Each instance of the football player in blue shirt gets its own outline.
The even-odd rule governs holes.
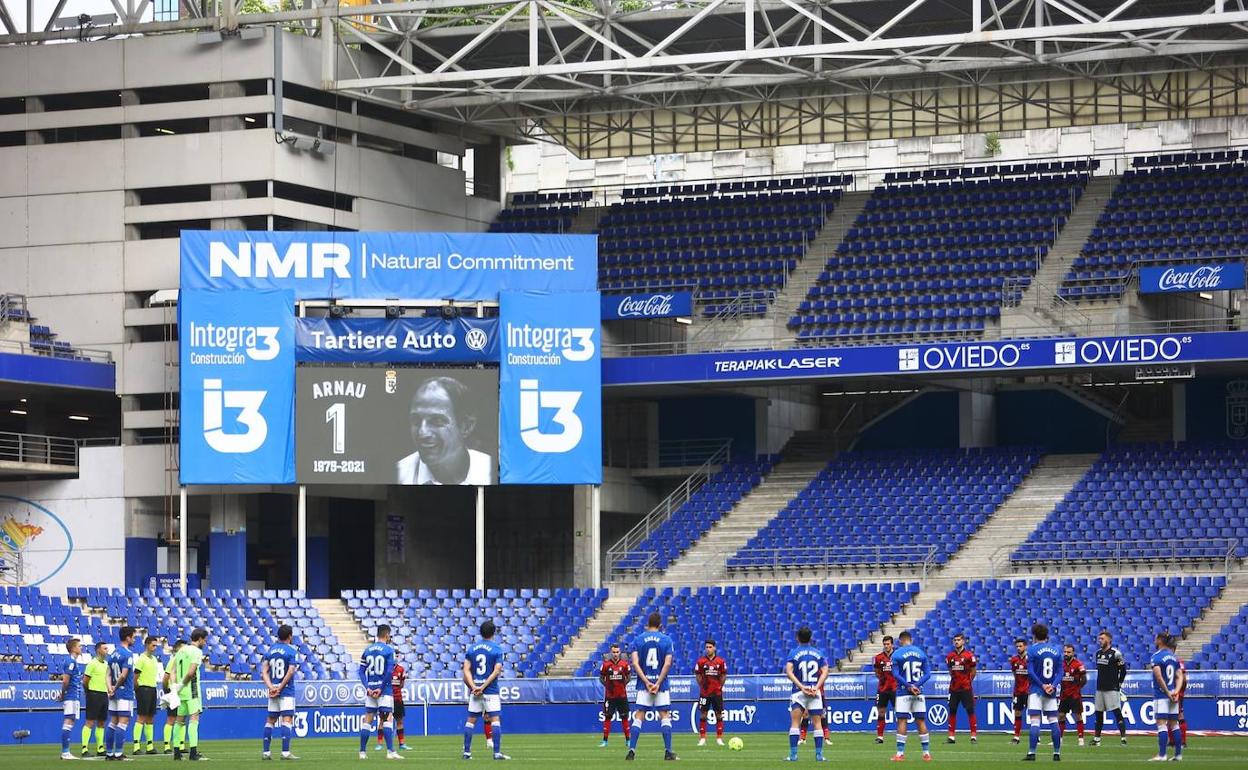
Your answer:
[[[367,759],[368,742],[374,732],[374,718],[381,721],[387,749],[386,759],[403,760],[403,756],[394,750],[394,732],[391,716],[393,709],[393,697],[391,687],[392,674],[395,663],[395,651],[390,644],[391,628],[386,624],[380,624],[376,631],[376,641],[364,649],[361,657],[358,674],[365,691],[365,715],[359,732],[360,744],[359,759]]]
[[[633,639],[632,666],[637,675],[636,707],[633,713],[633,723],[626,760],[634,760],[638,740],[641,733],[645,709],[654,709],[658,711],[665,750],[664,760],[678,760],[672,749],[672,727],[668,676],[673,661],[674,645],[671,638],[660,630],[662,623],[662,616],[655,611],[649,615],[645,631]]]
[[[80,639],[70,638],[65,645],[67,654],[61,669],[61,690],[58,700],[63,704],[63,720],[61,740],[61,759],[75,759],[69,747],[72,731],[80,714],[83,691],[82,677],[84,668],[78,659],[80,652]]]
[[[911,633],[903,630],[898,636],[898,642],[901,646],[892,653],[892,673],[897,682],[897,694],[895,710],[897,722],[896,752],[891,761],[904,761],[907,740],[908,722],[912,717],[916,722],[919,732],[924,761],[931,761],[929,730],[923,686],[930,678],[932,673],[927,653],[914,645]]]
[[[471,746],[477,718],[482,715],[491,724],[493,739],[493,759],[498,760],[507,760],[511,758],[501,752],[501,701],[499,680],[503,671],[504,651],[493,639],[497,630],[494,622],[487,620],[479,628],[481,639],[467,648],[462,666],[462,678],[469,690],[468,713],[464,729],[464,740],[463,759],[471,759]]]
[[[1060,684],[1064,672],[1063,651],[1062,646],[1050,640],[1048,627],[1040,622],[1032,627],[1033,644],[1027,648],[1027,662],[1031,685],[1028,697],[1029,749],[1024,761],[1035,761],[1037,748],[1041,739],[1042,723],[1049,726],[1053,749],[1053,761],[1060,761],[1061,731],[1058,719]]]
[[[135,694],[131,646],[135,635],[135,627],[123,626],[119,632],[119,644],[110,655],[107,662],[107,671],[109,699],[109,723],[106,729],[106,758],[122,758],[124,754],[124,747],[129,721],[134,709]]]
[[[789,734],[790,752],[785,761],[796,762],[798,758],[798,748],[801,721],[806,714],[810,717],[815,749],[815,762],[825,761],[823,754],[824,736],[822,724],[823,702],[821,693],[828,671],[828,663],[822,652],[811,645],[812,633],[810,628],[804,626],[799,628],[796,635],[798,644],[789,654],[784,669],[785,676],[792,682],[793,689],[790,701],[791,721]]]
[[[278,642],[267,651],[261,663],[261,672],[268,696],[268,710],[263,735],[262,759],[271,760],[270,749],[275,725],[280,718],[282,724],[279,733],[282,746],[281,757],[284,761],[297,759],[291,752],[291,742],[293,735],[293,719],[296,705],[295,698],[294,681],[299,665],[299,653],[293,645],[293,628],[284,624],[278,627],[277,636]]]
[[[1173,650],[1174,644],[1170,633],[1162,632],[1155,637],[1156,651],[1150,660],[1153,679],[1154,703],[1159,749],[1159,753],[1149,761],[1167,761],[1167,744],[1172,743],[1174,747],[1174,761],[1181,761],[1183,747],[1178,725],[1179,695],[1183,688],[1183,673],[1177,657]]]

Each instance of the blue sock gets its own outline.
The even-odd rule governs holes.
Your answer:
[[[629,740],[629,750],[635,750],[638,743],[639,737],[642,731],[642,721],[635,719],[632,726],[630,739]]]
[[[270,752],[273,733],[274,729],[273,725],[266,724],[263,730],[262,747],[263,752],[267,754]]]
[[[1169,734],[1168,730],[1163,727],[1159,727],[1157,733],[1158,736],[1159,750],[1158,756],[1165,756],[1167,752]]]
[[[798,753],[798,744],[800,731],[796,728],[791,728],[789,734],[790,756],[796,757]]]
[[[816,733],[814,739],[815,755],[818,757],[822,756],[824,743],[824,739],[821,731]]]
[[[906,749],[907,737],[903,735],[898,735],[896,739],[897,754],[904,755]]]
[[[1035,754],[1040,741],[1041,731],[1040,721],[1036,720],[1030,722],[1029,729],[1029,754]]]
[[[492,731],[494,747],[494,753],[502,753],[501,746],[501,722],[497,722],[492,724]]]
[[[394,740],[395,734],[392,722],[387,721],[383,728],[383,734],[388,753],[393,753],[394,749]]]
[[[1182,748],[1181,731],[1177,728],[1171,731],[1170,741],[1174,748],[1176,757],[1182,755]]]
[[[672,752],[672,726],[671,724],[670,717],[661,721],[661,732],[663,739],[666,752]]]
[[[922,734],[920,737],[921,748],[924,754],[930,753],[930,734]]]
[[[289,724],[283,724],[280,729],[280,734],[282,746],[282,752],[286,754],[290,752],[293,735],[293,726]]]
[[[359,732],[360,744],[360,751],[363,752],[367,751],[369,739],[372,735],[373,729],[371,724],[366,725],[361,727]]]
[[[105,754],[108,756],[112,756],[114,752],[115,732],[115,728],[111,722],[106,725],[105,732]]]
[[[62,731],[61,739],[62,753],[69,753],[70,742],[70,738],[72,730],[72,726],[67,727],[63,726]]]
[[[1059,722],[1055,721],[1051,723],[1050,729],[1051,739],[1053,743],[1053,752],[1055,755],[1060,753],[1062,738]]]
[[[463,752],[466,754],[470,754],[474,730],[474,725],[466,722],[464,729],[464,745]]]

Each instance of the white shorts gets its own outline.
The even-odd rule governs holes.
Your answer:
[[[1028,695],[1028,701],[1027,705],[1029,713],[1040,712],[1046,714],[1056,714],[1059,709],[1059,698],[1052,696],[1048,696],[1038,693],[1032,693]]]
[[[375,698],[366,694],[364,700],[364,705],[366,710],[371,712],[380,710],[393,711],[393,693],[379,696]]]
[[[670,708],[671,702],[670,691],[663,691],[653,694],[642,688],[636,695],[635,705],[639,708],[649,708],[666,709]]]
[[[126,699],[110,699],[108,703],[108,710],[110,714],[120,714],[128,717],[133,714],[134,706],[134,701]]]
[[[1164,718],[1177,719],[1179,711],[1179,703],[1166,698],[1156,698],[1153,702],[1156,719],[1159,721]]]
[[[81,703],[77,700],[67,700],[62,702],[63,710],[62,714],[66,717],[71,717],[76,720],[80,717]]]
[[[295,698],[292,696],[280,696],[276,698],[269,698],[267,710],[271,714],[293,714],[296,708]]]
[[[1095,694],[1094,699],[1095,710],[1103,712],[1116,710],[1121,708],[1121,695],[1120,691],[1102,691],[1098,690]]]
[[[497,714],[501,712],[501,698],[499,694],[493,694],[471,695],[470,693],[467,704],[469,714],[479,714],[484,713],[488,715]]]
[[[900,716],[906,716],[913,715],[917,718],[925,718],[927,710],[926,705],[925,695],[899,695],[896,697],[895,713]]]
[[[805,711],[810,715],[815,716],[822,714],[824,706],[822,696],[818,694],[813,695],[808,695],[802,692],[797,692],[792,694],[790,701],[791,708],[799,708]]]

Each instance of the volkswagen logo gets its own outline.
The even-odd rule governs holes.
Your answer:
[[[485,331],[477,328],[473,328],[468,331],[465,336],[465,344],[472,350],[480,352],[485,349],[488,343],[488,336]]]
[[[929,706],[928,713],[928,723],[934,725],[942,725],[946,723],[948,719],[948,711],[947,706],[940,704]]]

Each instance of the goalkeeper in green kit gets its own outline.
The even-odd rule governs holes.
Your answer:
[[[206,758],[199,753],[199,723],[202,710],[200,672],[208,631],[200,626],[192,631],[189,644],[183,645],[171,662],[170,667],[173,673],[171,685],[178,698],[177,716],[173,731],[174,761],[183,759],[181,748],[185,735],[185,744],[189,749],[189,760],[196,761]]]

